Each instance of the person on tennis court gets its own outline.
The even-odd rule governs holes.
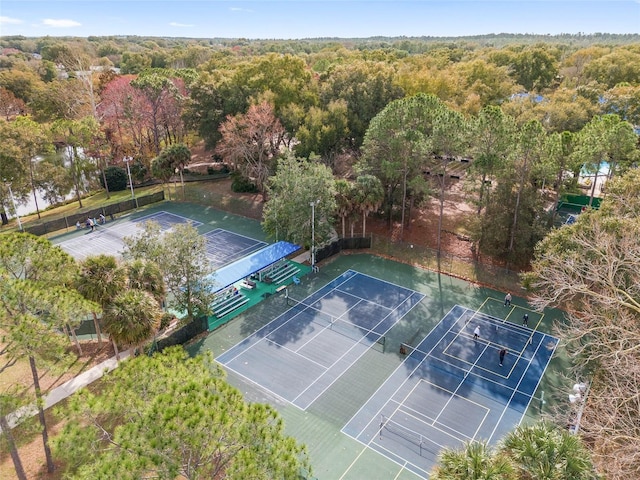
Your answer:
[[[510,293],[507,293],[504,300],[504,306],[510,306],[511,304],[512,297]]]
[[[528,326],[528,319],[529,317],[527,313],[525,313],[523,317],[523,321],[522,325],[524,326]]]
[[[478,324],[474,330],[474,340],[478,340],[479,339],[480,331],[480,327]]]
[[[507,349],[506,348],[502,348],[499,352],[499,357],[500,363],[499,361],[500,366],[503,366],[504,359],[507,353]]]

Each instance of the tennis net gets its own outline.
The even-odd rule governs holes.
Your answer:
[[[409,443],[418,447],[420,455],[422,456],[425,445],[426,437],[419,433],[414,431],[409,428],[402,425],[383,415],[381,415],[379,433],[380,439],[387,435],[401,439]]]
[[[310,321],[359,343],[363,342],[371,345],[376,344],[380,345],[384,352],[385,339],[384,335],[357,325],[346,320],[342,320],[303,302],[294,299],[289,296],[287,298],[287,304],[306,313]]]

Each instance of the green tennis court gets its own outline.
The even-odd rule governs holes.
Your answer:
[[[300,284],[288,286],[289,299],[285,298],[284,292],[269,296],[221,327],[187,346],[191,354],[209,351],[216,357],[223,355],[288,311],[308,310],[305,315],[313,314],[307,307],[320,311],[317,318],[313,315],[317,330],[323,329],[341,315],[335,307],[345,300],[336,298],[336,302],[321,308],[312,300],[314,294],[351,269],[366,277],[370,277],[423,297],[383,334],[368,324],[369,317],[365,314],[353,318],[358,322],[341,333],[324,333],[333,341],[342,343],[341,351],[355,344],[367,347],[324,387],[316,393],[304,409],[284,398],[281,393],[264,388],[244,376],[244,371],[228,370],[228,381],[242,391],[248,401],[270,403],[279,411],[285,422],[286,432],[307,445],[315,478],[357,480],[364,478],[408,480],[422,478],[427,474],[413,471],[342,431],[347,424],[406,360],[408,356],[399,354],[401,344],[416,347],[456,305],[463,305],[468,309],[516,324],[528,313],[530,329],[551,334],[552,322],[563,320],[559,311],[532,312],[524,299],[514,297],[510,308],[503,305],[504,293],[461,280],[363,253],[338,255],[322,263],[319,272],[302,276]],[[140,219],[154,213],[165,212],[201,223],[197,229],[203,234],[220,229],[262,242],[267,241],[258,222],[209,208],[182,203],[163,203],[117,219],[113,224]],[[558,373],[567,369],[568,361],[560,349],[552,358],[524,414],[523,422],[538,418],[542,409],[552,407],[556,399],[550,392],[563,389]],[[57,242],[78,237],[83,239],[89,236],[78,230],[58,238]],[[359,294],[371,301],[377,309],[386,306],[384,302]],[[353,328],[368,330],[356,343]],[[262,369],[262,375],[269,376],[273,369]],[[544,390],[546,403],[540,401]],[[313,347],[316,355],[322,352]],[[442,354],[451,356],[451,350]]]
[[[208,350],[231,367],[227,369],[229,382],[241,389],[249,401],[269,403],[277,408],[286,422],[286,432],[308,445],[315,476],[320,479],[408,479],[427,478],[435,453],[427,465],[415,469],[415,464],[382,454],[358,436],[369,431],[363,429],[346,432],[345,427],[410,356],[399,354],[401,344],[417,347],[456,305],[463,305],[485,321],[487,331],[497,322],[507,322],[510,333],[503,338],[514,349],[508,359],[514,360],[517,345],[526,344],[530,336],[522,337],[521,319],[526,312],[529,316],[529,331],[536,331],[540,338],[551,331],[551,323],[562,318],[558,311],[533,312],[523,299],[514,298],[511,306],[504,307],[504,293],[473,285],[464,281],[365,254],[339,255],[321,266],[320,272],[303,277],[301,284],[288,286],[289,299],[283,293],[272,296],[212,333],[189,346],[192,353]],[[382,318],[378,315],[354,315],[355,326],[345,333],[329,333],[330,326],[349,309],[349,303],[333,289],[326,306],[317,302],[329,293],[326,288],[351,271],[356,271],[359,279],[371,277],[423,297],[383,334],[368,322]],[[510,420],[526,422],[539,417],[541,409],[541,391],[547,390],[545,409],[552,405],[553,397],[548,393],[559,385],[556,373],[566,368],[566,358],[549,355],[550,361],[544,377],[526,380],[526,403],[520,399],[500,403]],[[495,346],[490,346],[478,362],[455,351],[460,345],[450,341],[440,356],[475,365],[476,371],[492,371],[498,369]],[[323,363],[350,349],[358,349],[358,355],[350,356],[339,373],[331,372],[331,380],[319,387],[318,379],[328,367]],[[493,441],[501,436],[507,423],[494,422],[491,431],[498,425]],[[369,294],[360,291],[358,297],[377,302],[376,289]],[[372,431],[379,433],[380,417],[377,413],[368,417],[375,425]],[[307,359],[297,368],[301,351],[320,366]],[[518,374],[533,357],[526,354]],[[296,331],[293,323],[282,328],[297,317],[301,317]],[[291,346],[296,351],[278,352]],[[501,374],[509,379],[510,368]],[[384,347],[378,339],[382,334]],[[299,371],[309,372],[308,378]],[[449,398],[460,398],[449,393]],[[463,399],[461,406],[470,402]]]

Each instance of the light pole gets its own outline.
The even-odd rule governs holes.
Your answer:
[[[315,206],[319,203],[319,199],[310,203],[311,211],[312,232],[311,245],[311,263],[312,271],[315,271]]]
[[[130,187],[132,198],[132,200],[135,200],[134,190],[132,182],[131,174],[130,169],[130,162],[133,160],[132,157],[124,157],[123,160],[126,163],[127,167],[127,171]]]
[[[22,226],[19,213],[18,214],[17,207],[15,201],[15,199],[12,192],[11,186],[8,182],[7,184],[10,196],[16,216],[18,225],[20,231],[22,231]]]

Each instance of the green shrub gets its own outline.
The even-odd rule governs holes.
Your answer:
[[[249,179],[243,176],[237,172],[232,173],[232,183],[231,188],[233,192],[240,193],[257,193],[258,191],[257,186]]]
[[[109,191],[113,191],[112,192],[125,190],[127,187],[127,175],[126,171],[122,168],[117,166],[110,166],[105,169],[105,175]],[[103,188],[105,187],[103,178],[100,175],[100,182]]]

